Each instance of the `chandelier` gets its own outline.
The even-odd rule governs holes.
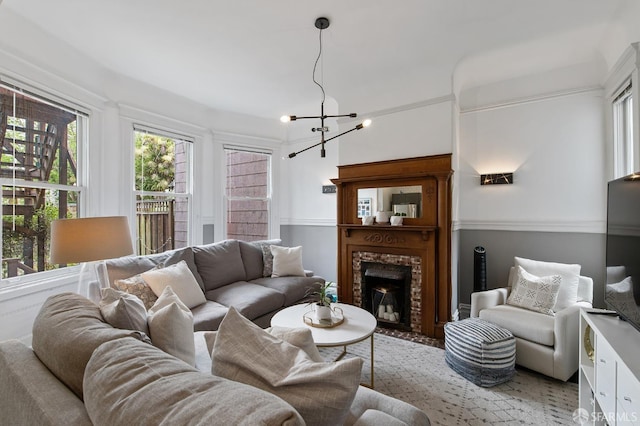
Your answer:
[[[290,153],[288,158],[292,158],[301,153],[318,146],[322,146],[320,153],[322,158],[326,157],[325,143],[351,132],[368,126],[372,123],[370,119],[365,120],[351,129],[329,138],[325,138],[325,134],[329,132],[329,128],[325,124],[325,119],[332,118],[348,117],[353,118],[357,117],[357,113],[353,113],[338,115],[327,115],[324,113],[325,91],[323,85],[316,80],[316,71],[318,63],[322,55],[322,31],[329,27],[330,23],[328,19],[324,17],[318,17],[315,22],[315,27],[319,29],[319,52],[314,65],[312,78],[314,83],[321,89],[322,95],[322,99],[320,109],[320,115],[316,116],[306,116],[286,115],[281,117],[281,121],[285,123],[303,119],[320,119],[320,127],[313,127],[311,131],[320,133],[320,142],[299,151]]]

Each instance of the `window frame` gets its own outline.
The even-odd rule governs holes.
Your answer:
[[[235,200],[245,201],[252,200],[266,201],[267,211],[267,234],[265,239],[275,238],[273,231],[274,216],[273,207],[274,189],[273,185],[274,165],[274,154],[273,150],[266,148],[259,148],[246,145],[237,144],[223,144],[222,148],[223,158],[223,168],[222,191],[224,203],[223,206],[223,238],[228,239],[228,216],[229,202]],[[249,197],[229,196],[227,189],[227,182],[228,158],[227,151],[244,152],[262,154],[268,156],[267,183],[267,193],[266,197]]]
[[[622,177],[635,172],[634,167],[638,149],[634,141],[633,96],[633,87],[630,79],[620,86],[622,87],[612,96],[611,106],[612,110],[613,144],[614,166],[614,178]]]
[[[0,86],[25,96],[33,98],[39,102],[76,115],[76,185],[66,185],[40,181],[11,178],[0,178],[0,187],[11,187],[15,186],[56,191],[63,191],[76,193],[77,204],[76,217],[85,217],[87,212],[88,165],[92,115],[89,109],[80,106],[69,97],[61,97],[40,89],[36,89],[33,85],[9,78],[0,74]],[[79,266],[75,265],[68,266],[5,278],[0,275],[0,294],[10,289],[13,295],[15,289],[29,285],[33,285],[55,281],[76,273]],[[2,249],[2,240],[0,239],[0,262],[4,260]],[[4,236],[4,229],[0,228],[0,238]]]
[[[188,211],[187,215],[186,238],[186,246],[193,245],[193,239],[194,221],[195,219],[193,197],[194,189],[194,171],[195,165],[194,161],[195,141],[195,136],[185,134],[178,131],[161,128],[136,121],[132,122],[131,139],[131,144],[132,154],[130,158],[132,171],[132,195],[133,209],[131,223],[134,240],[134,249],[138,256],[139,237],[137,227],[137,216],[136,205],[138,196],[164,197],[168,197],[176,199],[182,199],[186,201]],[[136,132],[142,132],[186,143],[190,147],[187,156],[186,183],[185,192],[144,191],[136,189],[136,182],[135,161],[136,157],[135,148]]]

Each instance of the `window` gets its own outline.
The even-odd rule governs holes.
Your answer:
[[[135,125],[134,130],[135,148],[134,152],[135,180],[137,243],[137,253],[141,255],[157,253],[188,246],[190,239],[192,155],[192,142],[190,138]]]
[[[80,180],[79,150],[86,140],[88,117],[74,109],[29,93],[18,87],[0,84],[0,139],[2,146],[0,165],[0,179],[2,186],[2,279],[58,268],[49,262],[50,221],[60,218],[74,218],[79,216],[82,186]]]
[[[248,241],[267,239],[269,235],[271,192],[271,153],[245,150],[233,147],[225,147],[226,163],[226,170],[227,234],[227,238]]]
[[[621,177],[635,172],[634,167],[633,125],[633,102],[630,82],[615,96],[613,103],[613,118],[614,140],[614,162],[615,178]]]

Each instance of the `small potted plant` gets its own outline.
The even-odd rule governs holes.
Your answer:
[[[328,281],[323,284],[318,282],[319,288],[309,294],[315,299],[309,303],[313,305],[316,317],[319,321],[324,320],[331,320],[332,311],[331,306],[333,300],[331,296],[328,292],[333,283],[330,281]]]

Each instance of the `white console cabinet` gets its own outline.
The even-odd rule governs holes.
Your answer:
[[[590,425],[640,425],[640,332],[624,321],[615,316],[600,315],[591,313],[587,310],[582,310],[580,324],[579,411],[576,412],[577,420]],[[591,353],[589,341],[593,350]]]

